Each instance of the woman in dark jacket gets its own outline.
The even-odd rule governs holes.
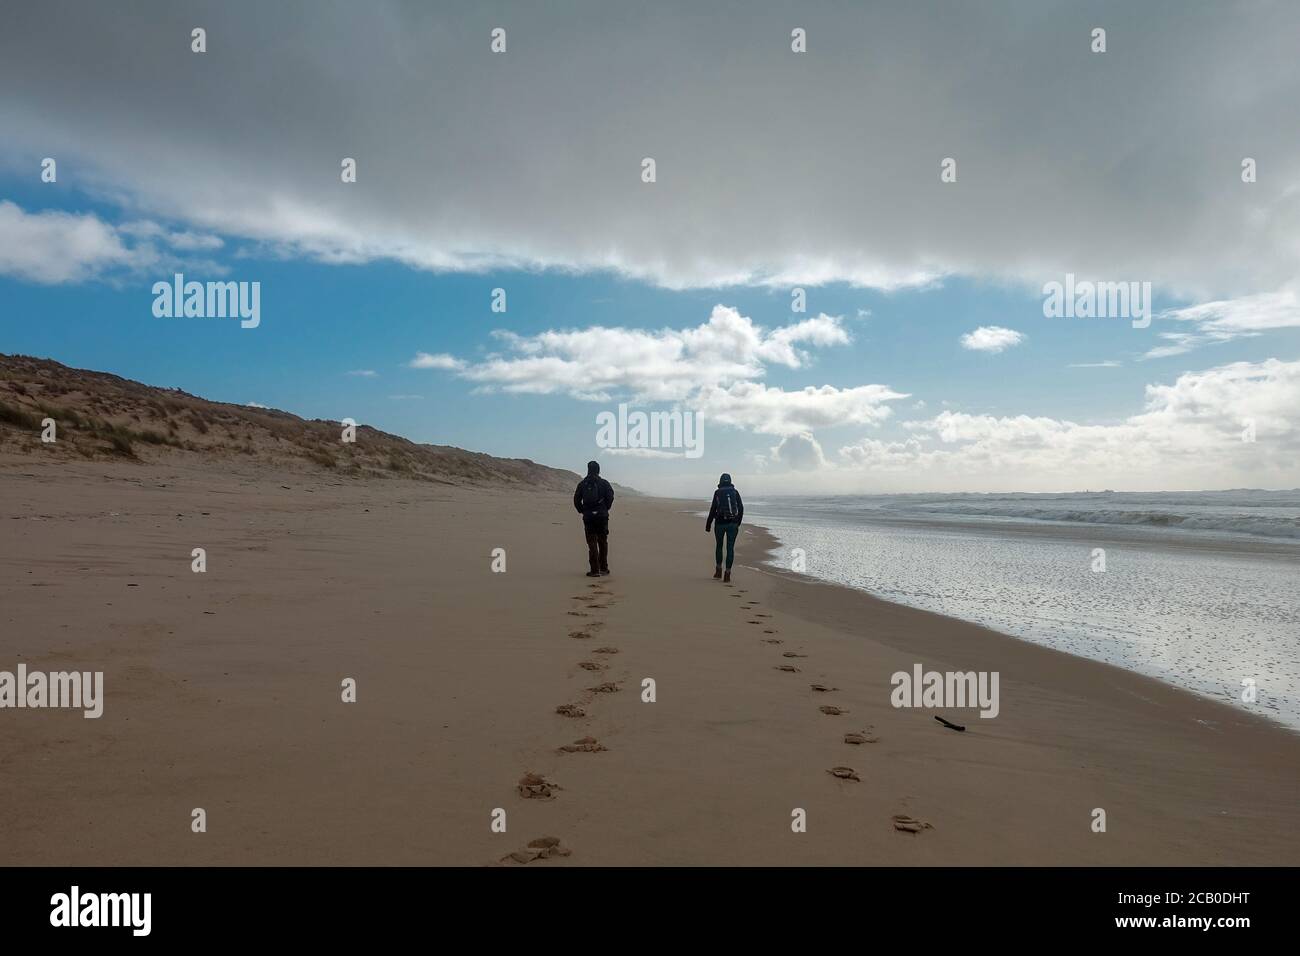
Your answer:
[[[733,563],[735,542],[743,516],[743,502],[729,475],[725,473],[720,476],[718,487],[714,493],[711,507],[706,522],[706,534],[712,526],[716,541],[714,578],[722,578],[724,582],[730,582]],[[725,576],[723,570],[723,547],[724,537],[726,542]]]

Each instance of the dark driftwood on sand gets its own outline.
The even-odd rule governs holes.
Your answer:
[[[964,732],[966,728],[963,726],[950,722],[935,714],[935,719],[945,726],[954,730]]]

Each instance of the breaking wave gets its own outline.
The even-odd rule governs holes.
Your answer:
[[[1142,526],[1193,531],[1225,532],[1277,538],[1300,539],[1300,515],[1273,514],[1205,513],[1162,509],[1042,507],[1026,503],[1012,505],[939,503],[931,502],[925,505],[905,506],[898,510],[939,515],[996,518],[1110,525]]]

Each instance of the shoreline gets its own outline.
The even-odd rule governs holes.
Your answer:
[[[875,605],[897,608],[938,618],[955,626],[970,628],[990,638],[993,645],[1002,640],[1033,648],[1060,660],[1055,663],[1083,663],[1154,685],[1148,689],[1175,693],[1189,698],[1183,705],[1203,705],[1221,709],[1218,722],[1255,721],[1272,730],[1280,730],[1295,739],[1300,747],[1300,731],[1266,714],[1244,711],[1222,701],[1200,695],[1192,691],[1109,662],[1099,661],[1046,646],[1001,630],[986,627],[975,622],[883,598],[868,591],[787,570],[766,561],[753,569],[770,574],[794,587],[827,588],[867,598],[873,606],[869,611],[878,610]],[[765,539],[766,555],[769,559],[779,551],[780,541],[770,530],[755,524]],[[813,618],[817,613],[807,610],[816,600],[805,599],[793,601],[787,610],[799,608]],[[836,624],[850,626],[838,613],[834,619]],[[986,653],[1000,653],[999,649],[989,648]],[[1051,658],[1043,664],[1054,663]],[[820,620],[824,624],[831,620]]]
[[[972,620],[891,599],[868,590],[825,578],[785,570],[775,561],[783,546],[776,533],[765,527],[763,532],[769,543],[762,569],[797,581],[839,588],[866,595],[884,604],[903,607],[969,625],[1014,641],[1057,653],[1069,659],[1112,667],[1122,672],[1153,681],[1162,688],[1175,689],[1191,695],[1198,701],[1213,703],[1226,708],[1234,717],[1245,716],[1257,718],[1274,727],[1279,727],[1300,740],[1300,726],[1290,723],[1279,714],[1271,714],[1262,709],[1254,712],[1242,710],[1222,699],[1116,663],[1053,647],[1047,643],[1018,635],[1011,630],[982,624]],[[1241,548],[1228,552],[1232,557],[1243,560],[1284,558],[1293,562],[1297,556],[1294,550],[1274,549],[1266,542],[1259,548]],[[1007,538],[1020,534],[1057,540],[1068,540],[1063,536],[1053,535],[1051,530],[1031,526],[997,532],[992,529],[978,528],[972,532]],[[1200,553],[1221,553],[1211,542],[1194,540],[1170,544],[1161,541],[1160,546],[1169,550],[1185,550]],[[1070,539],[1110,545],[1115,545],[1119,536],[1103,534],[1099,531],[1095,536],[1072,534]],[[939,522],[925,522],[927,528],[965,534],[973,531],[962,525],[945,525]]]
[[[56,711],[0,711],[0,862],[21,865],[264,865],[297,864],[514,865],[530,840],[553,835],[570,852],[526,865],[1124,865],[1293,864],[1300,860],[1300,742],[1266,719],[1114,667],[1044,648],[992,630],[763,566],[774,537],[750,522],[742,529],[733,588],[711,579],[713,539],[679,499],[619,498],[611,525],[611,578],[587,580],[581,531],[566,495],[258,471],[226,475],[185,463],[52,465],[0,458],[7,489],[0,594],[12,665],[105,671],[105,709],[100,720]],[[919,663],[934,670],[999,670],[1000,715],[981,720],[976,709],[938,711],[968,729],[953,733],[922,709],[891,707],[889,675]],[[207,575],[190,572],[190,548],[208,547]],[[918,833],[895,829],[897,815],[932,825]],[[342,678],[356,679],[357,703],[340,701]],[[190,812],[207,810],[207,833],[191,833]],[[506,573],[490,571],[495,547],[509,554]],[[510,818],[505,834],[490,827],[496,809]],[[1092,832],[1096,809],[1106,811],[1107,832]],[[792,813],[802,810],[807,832],[792,832]],[[655,702],[644,702],[644,680],[654,680]],[[851,767],[857,781],[830,774]]]

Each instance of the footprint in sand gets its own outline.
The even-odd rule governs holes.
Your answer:
[[[555,712],[560,715],[568,717],[577,718],[585,717],[585,711],[579,706],[572,704],[564,704],[556,707]]]
[[[589,671],[599,671],[605,669],[605,665],[597,662],[589,661],[579,662],[578,666]]]
[[[791,673],[800,673],[800,669],[792,665],[780,665],[773,668],[781,671]]]
[[[818,683],[810,684],[810,689],[817,692],[829,692],[838,690],[838,688]]]
[[[914,833],[919,833],[926,829],[934,829],[933,825],[927,822],[921,821],[907,815],[900,814],[892,817],[892,822],[895,829],[904,832]]]
[[[615,682],[605,682],[593,687],[587,689],[594,693],[611,693],[621,691],[621,686]]]
[[[552,799],[555,791],[560,789],[555,783],[547,781],[542,775],[528,772],[519,780],[517,788],[519,793],[526,799]]]
[[[808,655],[791,651],[785,651],[782,656],[788,658],[806,658]]]
[[[844,743],[853,745],[872,744],[878,742],[878,737],[873,734],[869,728],[861,732],[854,732],[846,733],[844,737]]]
[[[593,654],[616,654],[620,652],[618,648],[612,647],[601,647],[592,651]]]
[[[763,639],[763,643],[770,644],[774,645],[783,643],[782,639],[774,638],[766,638],[768,639]],[[772,633],[766,631],[764,633]]]
[[[609,605],[598,603],[589,603],[585,606],[589,609],[606,609]]]
[[[757,620],[748,620],[747,623],[755,625],[760,625],[764,622]]]
[[[549,859],[553,857],[568,857],[572,851],[562,846],[558,838],[547,836],[530,841],[525,849],[513,852],[500,859],[502,863],[511,862],[526,864],[539,860]]]
[[[848,713],[848,711],[832,705],[823,705],[818,709],[824,714],[834,716],[842,715]]]
[[[755,617],[762,618],[769,618],[772,616],[769,614],[759,612],[755,612]]]
[[[860,782],[860,778],[853,768],[841,766],[837,766],[829,769],[827,772],[836,777],[842,779]]]
[[[565,753],[577,753],[581,752],[585,753],[600,752],[608,750],[593,737],[583,737],[571,744],[559,746],[558,751]]]
[[[773,629],[764,629],[763,633],[768,634],[774,634],[779,632]],[[780,643],[780,641],[776,641],[772,643]]]
[[[588,617],[589,615],[582,611],[575,611],[571,610],[565,613],[571,616],[584,617]]]
[[[588,639],[593,636],[589,631],[579,630],[569,632],[568,637],[576,639]]]

